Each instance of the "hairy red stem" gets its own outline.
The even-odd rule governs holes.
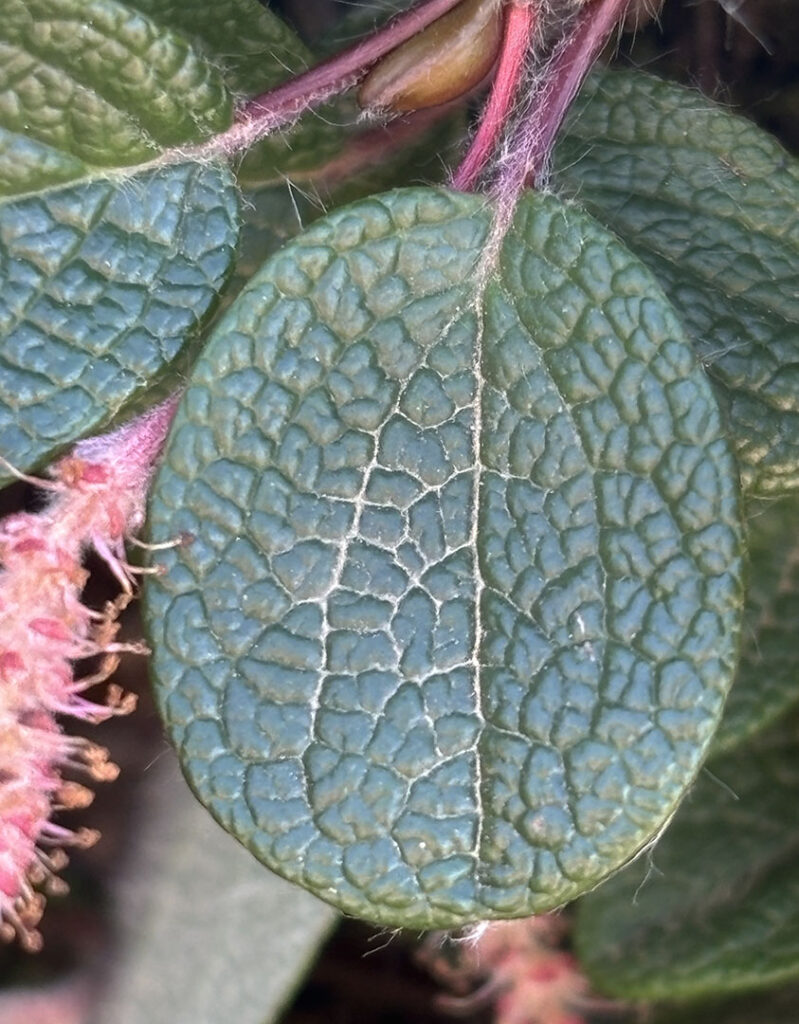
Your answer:
[[[508,158],[500,173],[496,188],[497,193],[504,201],[509,195],[517,196],[526,185],[539,185],[546,174],[552,146],[567,111],[585,77],[613,31],[625,16],[630,0],[594,0],[581,10],[570,33],[548,63],[542,85],[534,97],[531,116],[521,122],[510,142]]]
[[[428,0],[400,14],[370,36],[344,51],[248,102],[242,109],[234,126],[201,147],[200,151],[213,155],[240,151],[270,132],[294,121],[301,113],[354,86],[374,63],[454,8],[462,0]]]
[[[478,128],[467,153],[452,179],[452,187],[462,191],[470,191],[476,183],[497,145],[509,113],[515,101],[535,26],[536,16],[532,3],[519,2],[511,0],[506,13],[502,46],[494,82]]]

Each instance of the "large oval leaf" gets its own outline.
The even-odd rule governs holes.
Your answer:
[[[232,101],[217,70],[192,50],[186,41],[116,0],[0,0],[0,78],[3,100],[0,104],[0,196],[17,195],[89,176],[96,170],[135,165],[154,159],[163,149],[201,140],[231,124]]]
[[[799,488],[799,163],[762,130],[687,89],[635,72],[615,71],[592,75],[578,98],[555,154],[556,181],[624,239],[654,271],[682,319],[714,381],[727,416],[747,488],[757,494],[773,494]]]
[[[799,747],[795,720],[757,738],[752,744],[711,762],[711,772],[702,777],[647,862],[636,863],[580,902],[576,936],[581,961],[599,990],[629,999],[704,999],[724,993],[764,988],[799,978],[799,829]]]
[[[644,267],[587,215],[540,194],[525,198],[482,292],[478,287],[480,258],[492,221],[481,198],[411,188],[364,201],[320,221],[271,258],[227,313],[200,360],[179,411],[150,509],[154,540],[191,532],[194,543],[155,556],[166,573],[146,588],[158,700],[190,781],[215,816],[271,867],[351,913],[391,925],[448,926],[475,919],[523,915],[562,904],[628,859],[669,816],[695,773],[714,729],[734,666],[740,609],[737,470],[721,430],[713,396],[669,305]]]
[[[233,266],[238,230],[238,201],[233,180],[227,168],[186,163],[148,172],[125,182],[95,181],[0,204],[0,453],[19,469],[29,469],[86,433],[102,428],[140,396],[151,402],[153,392],[210,311]],[[0,481],[9,477],[0,468]]]

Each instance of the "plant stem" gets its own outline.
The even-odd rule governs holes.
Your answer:
[[[350,48],[246,103],[232,128],[218,136],[201,148],[207,155],[228,154],[244,149],[272,131],[295,120],[303,112],[352,87],[374,63],[454,8],[462,0],[425,0],[412,9],[399,15],[373,34]]]
[[[510,198],[515,205],[515,199],[526,185],[539,185],[546,174],[552,146],[567,111],[585,77],[613,31],[625,15],[630,0],[594,0],[579,12],[572,30],[550,60],[530,108],[531,114],[519,123],[509,142],[508,156],[500,170],[495,190],[504,205]]]
[[[503,41],[492,89],[478,128],[467,153],[452,179],[453,188],[463,191],[469,191],[473,188],[497,145],[509,113],[515,101],[536,21],[536,12],[531,3],[511,1],[506,14]]]

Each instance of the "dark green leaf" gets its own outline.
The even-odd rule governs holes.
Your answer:
[[[156,556],[166,573],[146,588],[158,701],[191,783],[213,814],[271,867],[349,912],[390,925],[447,926],[475,919],[525,915],[562,904],[628,860],[668,818],[697,770],[712,735],[734,667],[741,600],[736,472],[711,391],[676,318],[648,271],[590,217],[543,194],[526,197],[481,292],[479,260],[492,223],[485,199],[430,189],[407,189],[361,202],[318,222],[274,256],[228,310],[198,364],[177,418],[150,510],[154,540],[191,532],[194,543]]]
[[[93,171],[135,165],[154,159],[163,149],[201,140],[230,125],[233,105],[219,73],[180,38],[116,0],[0,0],[0,78],[3,100],[0,104],[0,196],[16,195],[90,176]]]
[[[192,45],[218,63],[230,88],[240,94],[253,95],[281,83],[290,73],[303,70],[313,64],[313,57],[307,47],[282,20],[256,0],[147,0],[126,0],[127,4],[143,12],[160,24],[174,29],[191,41]]]
[[[300,179],[324,166],[354,137],[359,114],[348,100],[343,99],[305,115],[296,125],[268,136],[248,150],[238,166],[237,172],[239,180],[244,187],[249,189],[271,184],[283,184],[288,176]]]
[[[652,852],[580,902],[576,937],[581,961],[599,990],[627,999],[688,1000],[776,985],[799,977],[799,746],[796,723],[790,722],[757,738],[753,743],[713,761],[679,811],[674,822]]]
[[[727,1000],[679,1006],[667,1005],[659,1007],[645,1019],[652,1024],[799,1024],[799,988],[788,988],[745,996],[738,996]]]
[[[251,97],[264,92],[315,63],[312,54],[295,33],[278,17],[255,0],[216,0],[212,3],[193,0],[128,0],[131,5],[145,12],[155,20],[182,33],[195,48],[220,68],[229,87],[244,97]],[[307,115],[295,126],[283,129],[252,147],[242,161],[238,177],[245,186],[282,183],[285,175],[296,174],[318,168],[338,152],[347,139],[357,116],[349,104],[339,103]]]
[[[95,181],[0,204],[0,453],[19,469],[30,469],[82,435],[105,427],[121,410],[145,395],[152,402],[152,389],[167,374],[184,345],[209,312],[232,267],[238,228],[237,198],[232,177],[225,168],[185,164],[148,172],[125,182]]]
[[[799,488],[799,164],[763,131],[687,89],[634,72],[613,71],[594,75],[582,90],[555,154],[556,182],[617,233],[652,268],[679,313],[718,389],[748,489],[762,496]]]
[[[747,581],[741,658],[736,676],[713,747],[715,753],[730,749],[773,722],[799,701],[799,652],[797,648],[797,626],[799,622],[799,502],[794,496],[772,503],[752,502],[747,509],[749,570]]]
[[[325,53],[333,53],[352,44],[359,38],[370,33],[382,25],[392,16],[411,7],[418,0],[360,0],[357,4],[342,8],[335,25],[329,28],[319,37],[312,40],[314,47]]]

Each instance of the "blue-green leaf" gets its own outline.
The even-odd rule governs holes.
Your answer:
[[[153,401],[153,392],[175,368],[175,360],[210,312],[232,268],[238,232],[238,207],[234,181],[225,167],[184,164],[147,172],[122,184],[100,180],[0,203],[0,453],[19,469],[29,470],[87,432],[98,431],[137,400]]]
[[[430,189],[407,189],[366,200],[318,222],[271,258],[228,310],[199,360],[177,416],[150,508],[154,540],[191,533],[194,543],[155,556],[165,575],[150,579],[146,594],[158,701],[192,787],[216,817],[269,866],[347,911],[389,925],[442,926],[551,909],[592,886],[638,851],[671,814],[706,753],[735,667],[741,602],[737,473],[710,387],[670,306],[643,265],[586,214],[544,194],[526,197],[493,265],[480,262],[493,220],[484,199]]]

